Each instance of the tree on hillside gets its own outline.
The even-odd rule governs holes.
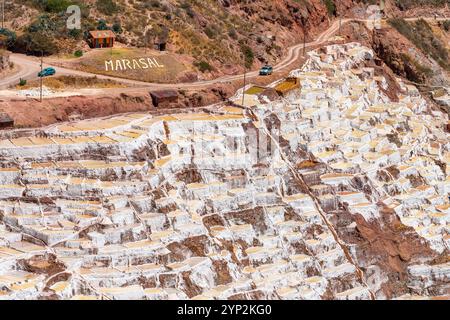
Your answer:
[[[0,34],[0,49],[6,49],[7,47],[7,37],[4,35]]]
[[[246,68],[250,70],[254,62],[254,53],[252,49],[247,44],[241,43],[240,48],[244,58],[245,69]]]
[[[107,25],[106,21],[102,19],[100,21],[99,19],[97,26],[97,30],[107,30],[110,28]]]
[[[39,56],[42,54],[47,55],[51,55],[57,53],[58,49],[52,38],[44,33],[40,32],[34,32],[32,33],[28,32],[18,37],[15,48],[25,53]]]
[[[2,46],[5,48],[11,48],[15,43],[17,39],[16,34],[13,32],[5,28],[0,28],[0,46]]]

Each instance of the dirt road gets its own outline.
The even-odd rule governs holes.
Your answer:
[[[54,67],[58,75],[68,75],[86,77],[90,77],[95,76],[100,79],[108,79],[134,86],[135,88],[158,89],[178,88],[183,89],[196,89],[214,84],[227,83],[238,80],[244,79],[244,74],[225,76],[210,80],[200,81],[187,83],[167,84],[152,83],[109,76],[100,75],[71,69],[54,66],[44,63],[44,67]],[[39,58],[18,54],[12,54],[10,60],[20,68],[20,71],[14,75],[0,80],[0,89],[5,89],[18,83],[20,78],[29,80],[37,78],[37,75],[40,70],[40,60]],[[370,27],[374,20],[360,19],[343,19],[334,21],[328,29],[318,36],[316,40],[305,44],[306,48],[317,46],[326,42],[339,30],[340,26],[351,21],[359,21],[367,23]],[[300,43],[289,48],[285,57],[274,67],[274,71],[279,71],[288,67],[300,58],[302,54],[304,44]],[[259,71],[253,71],[246,74],[247,79],[255,78],[259,75]],[[96,94],[103,92],[107,93],[109,89],[97,89],[93,90],[85,90],[88,92],[93,92]],[[425,20],[434,21],[442,21],[446,18],[424,18]],[[405,20],[411,21],[421,19],[419,18],[409,18]]]
[[[242,79],[244,78],[244,74],[237,75],[225,76],[212,80],[200,81],[193,83],[163,84],[145,82],[120,78],[95,74],[76,70],[59,67],[44,63],[44,68],[49,67],[54,67],[58,75],[66,75],[90,77],[95,76],[101,79],[108,79],[124,83],[135,86],[146,88],[169,88],[174,87],[186,89],[192,89],[218,83],[225,83]],[[29,80],[36,79],[37,75],[40,70],[40,58],[32,57],[21,54],[11,54],[10,60],[20,68],[19,72],[5,79],[0,79],[0,88],[4,89],[10,86],[18,83],[20,78]],[[286,56],[274,67],[274,71],[279,71],[289,66],[301,56],[303,47],[303,43],[289,48]],[[305,44],[306,48],[315,46],[327,41],[339,28],[339,21],[335,21],[331,26],[314,41]],[[258,71],[253,71],[246,74],[246,78],[252,78],[258,76]],[[350,19],[346,19],[341,22],[346,23]]]

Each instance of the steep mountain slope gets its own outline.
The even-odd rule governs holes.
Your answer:
[[[284,54],[288,46],[303,41],[304,36],[308,41],[330,25],[330,20],[340,17],[368,18],[367,6],[383,2],[388,17],[445,16],[448,12],[448,0],[410,0],[406,1],[390,0],[383,1],[367,0],[273,0],[267,1],[219,0],[153,0],[149,1],[139,0],[20,0],[6,3],[6,27],[17,34],[17,40],[9,42],[9,48],[14,51],[40,54],[41,50],[47,55],[64,53],[72,56],[77,51],[89,51],[86,40],[88,30],[111,28],[116,32],[119,42],[125,46],[154,48],[155,43],[166,42],[168,53],[175,53],[199,71],[214,77],[224,73],[229,74],[244,71],[244,66],[255,69],[266,63],[274,63]],[[75,31],[67,29],[66,24],[69,15],[64,12],[70,4],[79,5],[82,11],[81,30]],[[416,79],[424,78],[427,72],[422,72]],[[425,63],[425,69],[431,67]],[[400,70],[399,75],[405,75]],[[413,42],[413,47],[418,44]]]
[[[449,20],[422,19],[413,21],[409,21],[402,19],[392,19],[385,22],[380,30],[370,31],[362,22],[351,22],[343,27],[342,33],[346,37],[347,41],[357,41],[373,48],[380,59],[384,61],[387,65],[395,74],[412,82],[418,84],[425,85],[425,88],[432,88],[444,86],[449,86],[449,51],[448,40],[450,36]]]
[[[197,67],[203,71],[209,71],[215,68],[236,68],[235,64],[242,65],[246,61],[248,66],[274,61],[282,55],[284,47],[302,39],[304,29],[309,39],[316,31],[328,27],[329,13],[325,3],[320,0],[282,1],[177,1],[173,0],[157,1],[113,1],[109,0],[87,1],[53,1],[21,0],[7,5],[7,15],[8,27],[14,29],[18,35],[18,39],[12,48],[17,51],[34,52],[43,50],[48,54],[60,52],[72,53],[85,45],[83,40],[86,31],[99,28],[112,28],[118,35],[118,40],[127,46],[152,47],[155,42],[167,40],[169,51],[194,57]],[[82,7],[82,32],[76,32],[65,29],[67,16],[64,12],[68,5],[74,3]]]

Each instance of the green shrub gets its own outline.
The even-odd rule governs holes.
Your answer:
[[[20,78],[19,82],[19,86],[25,86],[27,84],[27,80]]]
[[[196,66],[202,73],[206,72],[210,72],[214,70],[214,68],[207,62],[203,60],[201,61],[194,62],[194,66]]]
[[[113,0],[97,0],[96,5],[99,12],[106,15],[110,16],[118,12],[118,7],[115,1]]]
[[[30,2],[32,6],[40,11],[43,11],[51,13],[60,13],[66,11],[67,8],[71,5],[76,5],[80,6],[81,10],[86,9],[86,7],[82,0],[27,0],[27,2]]]
[[[236,40],[238,39],[238,35],[235,29],[233,28],[229,30],[228,33],[229,37],[232,39]]]
[[[17,37],[15,33],[5,28],[0,28],[0,36],[5,36],[1,38],[3,38],[5,42],[3,45],[8,48],[13,47],[17,39]]]
[[[83,55],[83,51],[81,50],[77,50],[74,52],[74,56],[77,57],[82,57]]]
[[[124,31],[123,30],[121,26],[120,22],[116,22],[112,25],[112,29],[116,34],[120,34]]]
[[[254,55],[253,51],[249,46],[245,44],[241,44],[241,52],[243,53],[244,57],[245,67],[247,68],[251,68],[254,62]]]
[[[209,27],[206,27],[204,31],[205,33],[208,37],[208,38],[213,39],[217,36],[217,31],[212,28],[208,26]]]
[[[182,8],[190,18],[194,18],[195,17],[195,13],[190,3],[189,3],[185,1],[180,4],[180,8]]]
[[[16,46],[14,47],[17,51],[39,56],[42,54],[46,55],[50,55],[58,53],[58,48],[54,42],[53,38],[41,32],[27,32],[17,38]]]
[[[417,61],[408,55],[402,53],[400,56],[404,62],[405,67],[404,70],[406,74],[407,79],[417,83],[425,83],[427,79],[433,76],[433,71],[429,68],[423,65],[422,65]]]
[[[445,5],[448,1],[449,0],[395,0],[395,4],[402,10],[407,10],[415,7],[424,6],[430,6],[441,7]]]
[[[62,29],[61,22],[53,18],[51,14],[46,13],[41,15],[34,21],[29,25],[27,31],[32,32],[44,32],[48,33],[50,32],[54,33],[58,33],[60,28]]]
[[[97,30],[107,30],[110,28],[107,25],[106,21],[102,19],[100,21],[99,19],[97,26]]]
[[[72,37],[74,39],[80,39],[82,32],[80,29],[70,29],[68,33],[70,37]]]
[[[443,41],[434,34],[432,29],[428,23],[423,19],[413,22],[408,22],[403,19],[389,19],[388,22],[403,35],[407,38],[426,55],[430,56],[444,68],[448,69],[450,68],[448,60],[449,56],[448,52]]]
[[[72,3],[71,1],[65,0],[45,0],[40,2],[44,3],[43,4],[44,8],[45,11],[50,12],[56,12],[54,13],[61,12],[67,10],[67,6],[68,8]]]
[[[331,16],[335,16],[337,12],[336,11],[336,6],[333,0],[322,0],[326,7],[329,15]]]

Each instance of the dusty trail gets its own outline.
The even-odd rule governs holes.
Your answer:
[[[95,76],[100,79],[105,79],[112,80],[142,88],[163,89],[172,88],[195,89],[214,84],[226,83],[243,79],[244,74],[219,77],[217,79],[187,83],[169,84],[150,83],[146,82],[96,74],[82,71],[59,67],[44,63],[44,67],[54,67],[59,75],[66,75],[90,77]],[[37,74],[40,70],[40,62],[38,58],[28,56],[21,54],[11,54],[10,60],[20,67],[20,71],[16,74],[10,77],[0,80],[0,88],[6,88],[17,83],[21,77],[28,80],[37,78]],[[289,66],[302,56],[303,43],[290,47],[285,58],[284,58],[274,67],[274,71],[279,71]],[[327,41],[335,32],[339,30],[339,21],[335,21],[332,25],[315,40],[304,45],[307,48],[319,45]],[[246,74],[247,79],[254,78],[259,75],[259,71],[253,71]],[[112,89],[100,89],[91,91],[95,94],[98,94],[100,90],[106,92]],[[341,21],[343,24],[351,20],[346,19]]]
[[[91,77],[95,76],[100,79],[111,80],[123,83],[134,87],[121,89],[114,88],[94,89],[81,89],[79,93],[85,95],[96,95],[107,94],[118,91],[125,92],[132,91],[138,89],[169,89],[173,88],[180,89],[197,89],[216,84],[223,84],[244,79],[244,74],[225,76],[210,80],[206,80],[186,83],[168,84],[152,83],[96,74],[82,71],[59,67],[44,63],[44,67],[54,67],[59,75],[68,75],[86,77]],[[303,54],[303,47],[308,48],[314,47],[325,43],[339,31],[340,26],[352,21],[357,21],[364,22],[370,27],[373,23],[373,19],[347,19],[335,20],[330,27],[311,42],[297,44],[289,48],[286,55],[278,64],[274,66],[274,71],[280,71],[288,67],[299,59]],[[5,89],[12,85],[17,84],[20,78],[29,80],[37,78],[37,74],[40,70],[40,59],[20,54],[11,54],[10,60],[17,65],[21,70],[17,73],[4,79],[0,79],[0,89]],[[407,22],[422,19],[429,21],[443,21],[447,18],[406,18]],[[255,78],[259,76],[259,71],[251,71],[246,74],[247,79]],[[9,92],[1,95],[7,98]]]

